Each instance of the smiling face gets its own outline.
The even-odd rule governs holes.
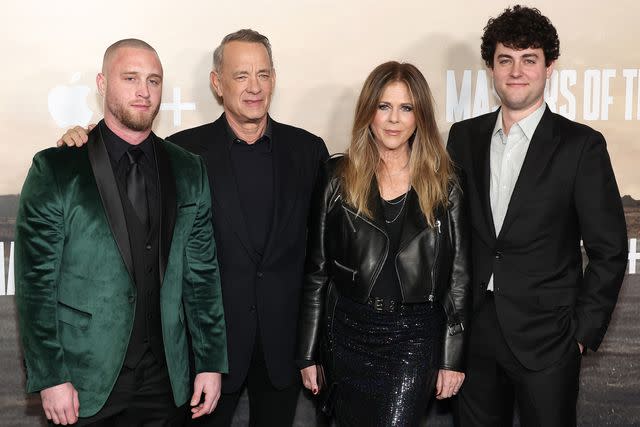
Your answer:
[[[98,74],[97,81],[99,93],[104,96],[105,112],[105,122],[137,132],[150,131],[153,121],[157,114],[161,103],[163,70],[157,54],[152,50],[142,48],[126,47],[120,47],[110,56],[108,62],[104,64],[103,73]]]
[[[406,149],[410,138],[416,129],[416,121],[413,102],[411,95],[405,83],[396,81],[388,84],[384,89],[378,103],[374,117],[370,125],[371,130],[374,136],[379,151],[395,151],[399,149]]]
[[[233,41],[225,45],[223,50],[221,70],[211,72],[211,82],[218,96],[222,98],[224,110],[229,121],[242,126],[248,123],[260,123],[266,120],[275,82],[275,72],[272,68],[267,49],[260,43]]]
[[[540,48],[531,48],[516,50],[505,46],[501,43],[497,43],[491,70],[495,89],[501,100],[503,109],[509,112],[516,112],[529,113],[541,106],[544,101],[544,92],[546,81],[550,76],[553,69],[553,62],[548,67],[545,62],[544,51]]]

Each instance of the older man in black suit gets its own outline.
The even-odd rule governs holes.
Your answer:
[[[264,426],[286,426],[292,424],[300,388],[299,371],[294,361],[294,350],[305,248],[307,218],[311,194],[319,167],[329,155],[322,139],[301,129],[276,122],[267,114],[276,79],[270,44],[266,37],[252,30],[241,30],[226,36],[214,53],[214,68],[210,75],[212,85],[223,104],[224,112],[215,122],[181,132],[170,137],[171,141],[203,157],[208,169],[213,198],[214,230],[221,272],[224,305],[227,322],[229,373],[223,377],[222,396],[215,414],[203,418],[198,425],[229,426],[240,395],[246,384],[249,396],[251,425]]]

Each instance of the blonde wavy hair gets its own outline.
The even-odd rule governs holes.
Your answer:
[[[434,210],[439,206],[447,206],[448,200],[449,186],[456,181],[452,164],[439,133],[435,119],[433,98],[428,83],[420,71],[413,64],[390,61],[377,66],[366,79],[357,103],[350,145],[338,173],[340,176],[346,201],[357,209],[358,214],[371,218],[372,214],[372,207],[368,205],[372,186],[380,168],[380,158],[376,142],[370,127],[376,113],[379,102],[386,87],[391,83],[400,82],[405,84],[412,98],[416,123],[416,130],[410,142],[411,146],[409,165],[411,184],[418,196],[420,208],[430,226],[434,226],[435,220]]]

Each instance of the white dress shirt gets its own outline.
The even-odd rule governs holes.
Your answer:
[[[532,138],[546,108],[546,104],[544,103],[528,116],[512,125],[507,136],[503,130],[502,110],[499,111],[492,135],[490,147],[490,200],[493,219],[496,235],[499,235],[502,226],[506,215],[510,200]],[[493,273],[486,288],[493,291]]]

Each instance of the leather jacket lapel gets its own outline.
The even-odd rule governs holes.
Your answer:
[[[417,195],[414,190],[410,190],[406,202],[404,220],[402,227],[401,235],[399,245],[399,251],[406,247],[407,244],[426,228],[428,227],[426,220],[420,209],[419,201]]]

